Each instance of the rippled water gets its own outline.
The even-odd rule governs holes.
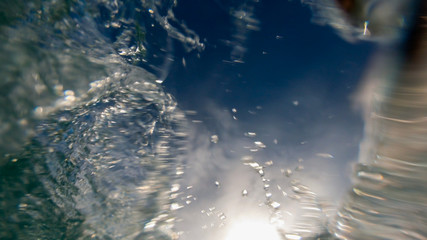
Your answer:
[[[170,239],[172,235],[173,216],[169,214],[170,203],[174,200],[169,196],[170,188],[182,170],[182,153],[186,135],[184,115],[177,107],[173,97],[163,91],[160,85],[161,79],[146,70],[156,73],[165,70],[166,54],[159,50],[166,46],[168,37],[184,38],[183,34],[177,32],[159,12],[164,11],[166,15],[171,3],[157,6],[152,3],[121,2],[99,1],[34,1],[14,3],[4,6],[1,30],[2,67],[1,128],[1,208],[0,238],[5,239]],[[155,35],[157,46],[150,46],[146,28],[157,28],[166,30]],[[188,48],[197,47],[197,40],[189,37],[193,42],[185,42]]]
[[[206,126],[197,112],[181,109],[173,96],[165,91],[162,85],[176,59],[173,50],[177,43],[183,51],[202,53],[207,43],[174,15],[178,1],[77,1],[0,1],[0,72],[2,76],[0,86],[0,239],[234,239],[243,237],[248,240],[265,237],[269,240],[294,239],[426,239],[426,213],[426,127],[425,112],[427,102],[425,56],[425,26],[421,23],[411,24],[413,3],[372,1],[340,1],[347,12],[340,11],[332,1],[301,1],[313,10],[313,22],[332,25],[346,40],[371,39],[399,48],[402,42],[408,42],[416,51],[385,53],[366,78],[376,85],[362,97],[365,113],[365,138],[362,143],[359,162],[355,167],[354,184],[339,205],[321,194],[326,187],[313,184],[320,177],[304,170],[304,158],[289,164],[282,153],[272,161],[268,153],[271,145],[281,145],[276,138],[270,144],[262,140],[259,133],[245,130],[244,134],[236,134],[244,128],[235,123],[240,116],[240,108],[225,112],[214,106],[206,106],[214,115],[212,122],[217,126],[216,133]],[[230,64],[243,64],[247,50],[246,45],[251,32],[260,30],[262,24],[256,16],[257,1],[217,1],[218,6],[231,17],[231,39],[223,42],[230,47]],[[319,152],[314,158],[332,164],[333,154]],[[418,35],[415,40],[405,37],[413,24]],[[252,115],[262,114],[262,106],[247,111]],[[295,99],[291,104],[296,107],[301,103]],[[361,8],[352,8],[350,2]]]
[[[405,31],[400,30],[400,39],[405,39],[404,46],[405,52],[394,52],[389,50],[376,60],[375,66],[367,76],[371,90],[366,92],[371,95],[363,95],[360,100],[365,103],[365,137],[361,145],[359,156],[359,161],[354,170],[354,183],[346,198],[342,201],[342,205],[331,225],[331,232],[340,239],[425,239],[427,235],[425,227],[426,223],[426,209],[427,192],[425,187],[427,170],[425,160],[426,138],[426,84],[425,80],[426,72],[426,58],[427,34],[425,22],[426,4],[421,2],[416,11],[420,16],[415,18],[413,26]],[[395,13],[400,13],[407,22],[411,23],[412,8],[416,2],[396,2],[395,6],[401,10],[393,13],[383,13],[384,16],[396,18]],[[389,21],[385,26],[392,30],[393,22]],[[377,11],[379,16],[381,11],[373,9],[373,15]],[[400,58],[395,56],[400,54]]]

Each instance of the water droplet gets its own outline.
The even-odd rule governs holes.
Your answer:
[[[177,167],[176,170],[176,175],[180,175],[184,174],[183,168],[181,167]]]
[[[316,156],[324,158],[334,158],[334,156],[328,153],[317,153]]]
[[[266,145],[264,144],[260,141],[255,141],[254,143],[257,147],[262,148],[266,148]]]
[[[170,210],[175,211],[173,210],[177,210],[183,208],[183,206],[177,203],[172,203],[170,207]]]
[[[21,209],[25,208],[29,205],[25,203],[24,203],[20,203],[18,207]]]
[[[176,192],[180,189],[180,185],[178,184],[173,184],[171,188],[171,192]]]
[[[256,135],[256,133],[254,132],[246,132],[244,135],[248,137],[255,137]]]
[[[65,92],[64,90],[64,95],[67,96],[75,96],[75,95],[74,91],[70,90],[66,90]]]
[[[255,115],[257,113],[254,111],[248,110],[248,113],[252,115]]]
[[[37,116],[35,117],[39,117],[43,116],[44,112],[44,111],[43,107],[39,107],[41,106],[37,107],[34,109],[34,114]]]
[[[184,112],[187,114],[185,115],[191,115],[194,116],[192,115],[197,115],[197,111],[193,110],[188,110]]]
[[[220,187],[220,183],[217,181],[215,181],[215,185],[216,187]]]
[[[218,143],[219,137],[216,135],[212,135],[210,139],[212,143],[216,143],[214,144]]]
[[[144,229],[151,229],[155,227],[156,223],[156,221],[152,221],[148,222],[146,225],[145,223]]]
[[[278,209],[280,207],[280,203],[274,201],[270,203],[270,206],[275,209]]]
[[[242,196],[246,197],[248,194],[248,192],[245,188],[242,192]]]
[[[281,171],[286,177],[290,177],[292,174],[292,170],[288,168],[289,169],[283,170],[285,169],[281,169]]]

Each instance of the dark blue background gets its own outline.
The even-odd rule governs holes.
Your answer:
[[[218,131],[218,118],[213,116],[211,105],[232,113],[231,109],[236,107],[240,134],[246,131],[255,131],[260,139],[269,146],[269,154],[276,154],[288,159],[311,158],[317,153],[327,152],[333,155],[341,165],[340,171],[345,174],[343,170],[348,163],[357,159],[358,145],[363,136],[363,124],[360,114],[352,110],[350,97],[356,90],[367,64],[369,58],[376,46],[367,42],[350,43],[340,38],[332,28],[313,24],[311,20],[311,9],[297,1],[262,1],[254,4],[255,16],[260,22],[260,31],[248,31],[246,45],[247,51],[243,58],[244,63],[231,63],[232,46],[226,44],[227,40],[232,40],[233,29],[233,20],[227,9],[231,6],[223,2],[210,0],[205,1],[181,0],[174,10],[176,17],[197,33],[201,39],[205,39],[206,48],[202,53],[195,52],[185,53],[177,42],[175,46],[175,61],[168,77],[164,83],[166,90],[176,97],[181,108],[186,110],[190,109],[198,112],[197,118],[203,120],[208,129],[214,132]],[[271,144],[275,138],[279,141],[278,145]],[[186,66],[182,64],[181,57],[185,58]],[[298,101],[298,106],[293,105],[293,101]],[[247,111],[256,112],[255,116]],[[255,106],[262,106],[261,110]]]
[[[196,52],[184,53],[177,44],[175,48],[176,63],[165,83],[166,88],[175,95],[184,108],[196,108],[200,101],[194,102],[191,98],[195,98],[201,100],[207,98],[214,99],[221,105],[261,105],[270,103],[271,99],[279,95],[283,95],[287,89],[300,85],[320,91],[326,91],[332,102],[345,101],[359,81],[367,59],[370,55],[373,48],[372,44],[366,43],[360,43],[352,44],[344,41],[329,27],[319,26],[311,23],[311,10],[297,1],[263,1],[256,4],[255,15],[260,22],[261,31],[249,31],[246,47],[248,50],[243,59],[245,64],[223,62],[230,59],[231,48],[225,44],[223,40],[230,40],[233,32],[232,19],[224,5],[212,0],[204,1],[184,0],[179,2],[174,12],[178,19],[184,22],[199,35],[201,39],[205,39],[206,48],[198,57]],[[182,66],[180,56],[186,57],[186,68]],[[298,95],[298,92],[286,94]],[[278,40],[276,36],[283,37]],[[224,90],[229,89],[231,93]]]

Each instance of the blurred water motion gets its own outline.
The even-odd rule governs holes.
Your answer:
[[[196,35],[176,21],[170,9],[174,6],[174,2],[164,1],[153,2],[123,1],[45,1],[36,0],[32,1],[1,1],[0,41],[1,63],[0,70],[2,74],[0,103],[2,107],[0,111],[0,155],[15,153],[33,134],[35,121],[58,109],[71,108],[81,101],[88,101],[103,93],[103,89],[120,80],[118,75],[128,72],[126,64],[138,66],[155,76],[141,72],[142,77],[162,79],[166,77],[170,63],[171,37],[180,40],[186,49],[202,49],[203,45]],[[72,97],[66,94],[72,92]]]
[[[360,158],[361,162],[355,167],[355,185],[343,205],[332,228],[337,237],[344,239],[425,239],[427,235],[426,227],[427,221],[427,166],[426,161],[427,137],[427,83],[426,79],[427,73],[427,31],[425,17],[427,13],[424,3],[422,15],[418,18],[414,31],[408,41],[406,48],[410,50],[402,56],[403,60],[395,66],[399,72],[379,80],[378,84],[374,89],[366,122],[366,136],[361,149]],[[383,70],[386,74],[394,69],[389,66]]]
[[[392,41],[388,40],[381,55],[374,60],[366,78],[366,87],[358,98],[364,103],[365,119],[365,138],[361,144],[358,163],[355,167],[354,184],[347,197],[342,201],[342,205],[330,227],[331,234],[340,239],[425,239],[427,235],[426,227],[427,221],[427,191],[426,187],[427,179],[426,151],[427,147],[427,83],[426,79],[427,73],[427,4],[422,1],[392,1],[388,2],[368,1],[340,1],[341,4],[352,2],[353,6],[348,5],[347,12],[354,25],[361,25],[358,11],[369,8],[366,20],[370,24],[366,28],[373,25],[371,18],[380,23],[367,32],[390,35],[389,32],[395,32]],[[357,5],[361,5],[358,10],[354,9]],[[396,25],[400,18],[402,23]],[[390,8],[395,11],[387,12]]]
[[[171,37],[184,42],[186,48],[191,49],[201,47],[196,37],[192,36],[190,31],[185,34],[168,25],[175,20],[168,12],[173,3],[97,1],[36,1],[1,1],[0,17],[1,80],[0,113],[0,166],[0,239],[174,239],[172,206],[174,198],[170,196],[172,186],[183,169],[182,154],[186,136],[184,115],[171,95],[164,92],[158,83],[168,67],[167,53],[160,49],[166,48]],[[157,39],[151,42],[150,37]]]
[[[302,80],[301,72],[294,73],[302,83],[276,85],[280,78],[249,85],[245,76],[265,68],[247,56],[255,56],[262,62],[266,56],[273,55],[276,49],[264,50],[255,55],[253,47],[268,38],[293,46],[290,40],[297,32],[273,33],[262,30],[271,26],[258,16],[271,15],[270,3],[254,0],[208,1],[203,4],[179,1],[32,0],[32,1],[0,1],[0,125],[0,239],[223,239],[227,240],[246,239],[286,240],[297,239],[426,239],[427,210],[427,136],[427,39],[426,4],[421,1],[339,0],[300,1],[312,10],[314,23],[331,26],[348,41],[367,40],[379,42],[379,53],[368,66],[364,85],[355,97],[365,116],[365,135],[360,148],[359,161],[354,168],[354,183],[338,207],[335,202],[347,179],[341,179],[345,158],[351,158],[349,142],[359,141],[348,117],[343,131],[350,136],[329,132],[326,123],[338,129],[341,107],[331,111],[334,106],[319,94],[326,84],[310,85],[322,78],[311,81]],[[197,79],[205,89],[189,88],[188,101],[201,103],[200,109],[181,111],[182,103],[169,93],[164,82],[173,81],[178,68],[199,78],[199,61],[209,66],[216,61],[202,59],[203,52],[228,52],[220,58],[221,67],[209,69],[206,79]],[[249,86],[263,90],[272,81],[283,99],[264,93],[269,99],[264,106]],[[209,27],[197,19],[187,23],[179,20],[179,14],[203,14],[203,7],[208,8]],[[310,46],[304,46],[296,51],[303,63],[302,72],[311,70],[303,51]],[[229,103],[223,105],[219,99],[201,99],[207,88],[218,98],[228,99]],[[293,68],[281,62],[282,56],[265,65]],[[225,95],[208,80],[216,76]],[[334,94],[348,96],[344,89],[332,86]],[[207,39],[199,37],[200,32],[213,32],[221,28]],[[236,76],[238,85],[226,81],[231,75]],[[301,8],[298,2],[278,4]],[[239,105],[237,98],[256,104]],[[284,114],[283,118],[268,117],[269,114]],[[295,40],[307,45],[307,38]],[[266,72],[256,78],[268,78]],[[178,84],[189,83],[179,78]],[[221,71],[230,66],[232,72]],[[303,84],[304,92],[296,89]],[[190,26],[200,28],[193,32]],[[345,89],[352,91],[349,83]]]
[[[183,115],[175,112],[173,100],[162,93],[154,83],[136,81],[108,92],[94,101],[68,111],[61,111],[38,124],[35,137],[23,153],[17,156],[1,168],[2,186],[1,198],[8,201],[2,201],[2,214],[6,216],[1,223],[1,239],[25,239],[32,238],[55,239],[134,239],[167,239],[172,235],[170,221],[174,217],[167,213],[173,200],[169,195],[170,186],[177,177],[176,170],[180,166],[178,149],[183,146],[185,134],[180,128]],[[130,74],[125,77],[129,82],[133,78]]]

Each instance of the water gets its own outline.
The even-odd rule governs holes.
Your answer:
[[[158,47],[151,47],[145,36],[147,27],[169,24],[163,18],[160,24],[155,19],[160,17],[161,8],[149,3],[140,7],[139,11],[147,11],[137,17],[152,19],[150,23],[133,17],[138,8],[129,3],[66,1],[36,1],[11,4],[6,7],[1,28],[2,71],[1,130],[1,224],[0,239],[169,239],[173,236],[170,207],[173,200],[169,195],[170,187],[176,180],[183,163],[180,157],[186,136],[184,115],[177,107],[174,98],[163,91],[160,85],[162,73],[153,74],[144,69],[157,68],[163,72],[166,55],[160,51],[162,37],[168,38],[165,31],[156,35]],[[174,36],[174,29],[169,27],[170,36]],[[145,62],[151,61],[150,66],[143,68]],[[189,49],[193,43],[185,43]]]
[[[369,88],[360,99],[365,105],[365,137],[361,145],[359,156],[359,162],[354,169],[354,182],[352,188],[344,199],[335,219],[331,224],[330,231],[340,239],[425,239],[427,235],[425,228],[426,191],[425,186],[426,177],[425,152],[426,143],[424,138],[426,126],[425,115],[425,93],[426,85],[424,79],[426,75],[425,65],[426,35],[425,23],[418,17],[412,20],[410,10],[416,2],[398,2],[394,5],[400,9],[401,19],[405,19],[408,23],[415,22],[411,28],[400,33],[399,39],[404,39],[404,43],[392,38],[388,44],[395,48],[401,44],[408,52],[398,52],[387,49],[391,46],[386,46],[384,52],[376,59],[375,66],[367,76]],[[391,20],[381,32],[377,26],[377,33],[388,34],[398,27]],[[426,15],[426,7],[425,3],[420,3],[416,12],[422,16]],[[396,18],[397,10],[393,13],[382,13],[386,17]],[[382,10],[376,10],[374,6],[372,12],[380,15]]]
[[[354,171],[354,181],[351,187],[344,168],[355,156],[360,136],[357,122],[347,115],[347,96],[354,91],[356,83],[349,80],[322,82],[316,74],[302,76],[296,71],[288,75],[268,75],[287,65],[289,69],[325,68],[319,60],[308,66],[311,44],[330,41],[351,57],[349,46],[335,39],[322,37],[293,52],[292,36],[305,36],[291,17],[301,7],[300,3],[282,3],[274,6],[256,1],[216,1],[200,4],[183,1],[34,1],[21,2],[1,1],[0,6],[1,91],[0,100],[0,239],[270,239],[425,239],[426,210],[425,120],[426,98],[424,76],[425,43],[421,40],[414,55],[386,50],[366,76],[367,82],[377,84],[360,97],[365,113],[365,135]],[[413,15],[412,5],[394,1],[386,5],[379,1],[364,1],[366,12],[344,7],[353,21],[348,22],[336,6],[327,1],[303,1],[313,12],[313,22],[332,25],[347,40],[370,39],[399,50],[401,42],[418,43],[405,37]],[[280,4],[292,9],[283,27],[290,30],[281,35],[268,18]],[[360,67],[352,62],[349,72],[333,58],[328,58],[348,79]],[[290,57],[270,58],[284,46]],[[270,80],[255,86],[250,77]],[[320,70],[326,79],[337,77],[326,70]],[[204,22],[219,21],[208,29]],[[425,33],[421,25],[416,25],[416,32]],[[326,29],[309,25],[313,32]],[[193,82],[179,76],[199,78]],[[394,14],[383,14],[384,6]],[[204,75],[205,65],[213,68]],[[300,82],[292,83],[293,73]],[[311,18],[306,10],[302,18]],[[222,65],[215,63],[216,53]],[[262,46],[269,37],[273,41]],[[192,14],[199,17],[191,22]]]
[[[168,196],[171,183],[177,178],[177,170],[182,164],[179,159],[179,149],[183,143],[185,135],[180,124],[184,116],[176,112],[172,99],[161,92],[156,84],[147,82],[141,83],[136,81],[106,92],[96,100],[70,110],[61,111],[40,122],[35,131],[36,135],[22,153],[10,160],[2,169],[2,199],[9,199],[2,203],[3,214],[7,216],[2,223],[2,238],[11,239],[17,238],[70,239],[112,239],[149,238],[162,239],[171,234],[168,230],[167,223],[172,217],[168,213],[172,199]],[[147,222],[153,222],[155,227],[144,233]],[[130,74],[125,75],[128,81],[134,77]],[[145,237],[149,231],[150,237]]]

